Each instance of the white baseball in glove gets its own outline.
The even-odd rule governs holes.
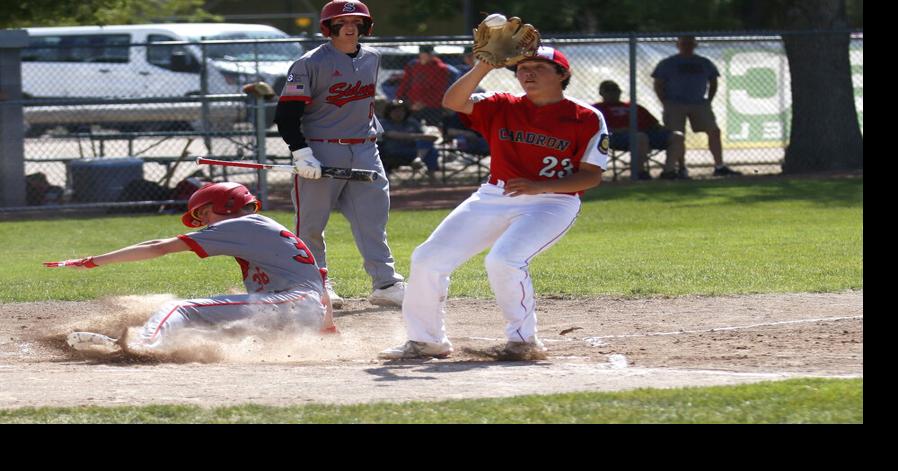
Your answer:
[[[483,24],[490,28],[499,27],[503,26],[507,21],[506,17],[500,13],[495,13],[488,16],[483,20]]]

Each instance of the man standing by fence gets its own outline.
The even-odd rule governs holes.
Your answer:
[[[742,175],[723,164],[721,135],[711,104],[717,92],[719,72],[714,64],[707,58],[694,53],[697,44],[694,36],[680,36],[677,43],[679,53],[666,58],[659,62],[652,74],[656,94],[664,106],[663,119],[666,128],[684,133],[687,117],[694,132],[707,133],[709,148],[714,160],[715,167],[713,175],[717,176]]]

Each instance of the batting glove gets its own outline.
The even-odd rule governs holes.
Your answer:
[[[311,147],[306,147],[292,152],[294,169],[294,173],[295,173],[304,178],[311,179],[317,179],[321,178],[321,164],[314,156]]]
[[[79,268],[84,268],[89,269],[98,267],[98,265],[93,261],[93,257],[85,257],[87,258],[67,260],[58,262],[43,262],[43,266],[50,268],[68,267]]]

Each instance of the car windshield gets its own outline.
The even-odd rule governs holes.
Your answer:
[[[212,44],[207,46],[207,55],[213,59],[239,62],[250,61],[290,61],[298,59],[302,53],[302,49],[297,43],[283,42],[275,43],[247,43],[225,44]],[[214,40],[236,40],[259,39],[286,39],[287,35],[265,32],[235,32],[221,34],[205,39]]]

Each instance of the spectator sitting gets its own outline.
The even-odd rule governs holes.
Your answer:
[[[384,96],[389,100],[393,100],[396,99],[398,89],[402,81],[403,75],[402,73],[393,73],[381,84],[381,88]]]
[[[409,103],[414,117],[419,120],[426,121],[427,125],[438,126],[442,123],[444,112],[442,106],[442,98],[452,79],[452,72],[446,64],[438,57],[434,55],[432,46],[421,46],[418,58],[411,61],[405,66],[402,80],[397,91],[396,97]]]
[[[489,155],[490,151],[488,143],[481,135],[464,125],[457,113],[451,113],[445,120],[443,126],[443,134],[447,139],[456,141],[458,150],[472,154]]]
[[[452,79],[453,83],[459,79],[463,75],[469,71],[473,68],[476,60],[471,47],[465,47],[462,58],[463,58],[463,63],[455,67],[457,73]],[[478,90],[483,90],[482,87],[478,87]]]
[[[637,150],[634,156],[643,166],[637,177],[643,180],[652,179],[648,169],[648,149],[661,149],[666,151],[666,160],[660,177],[666,179],[689,178],[685,165],[685,143],[683,134],[663,127],[659,122],[647,109],[637,104],[637,132],[636,136]],[[611,133],[610,144],[611,149],[626,151],[630,150],[630,103],[620,101],[621,89],[617,83],[608,79],[600,84],[599,93],[603,101],[592,105],[602,112]],[[675,168],[679,164],[679,171]]]
[[[386,105],[384,112],[384,118],[381,122],[384,132],[382,139],[378,144],[379,151],[384,168],[387,173],[402,165],[413,165],[418,157],[426,165],[430,179],[435,178],[438,168],[438,153],[434,144],[438,136],[424,133],[424,129],[420,122],[411,116],[410,108],[403,100],[395,100]]]
[[[666,58],[659,62],[652,74],[654,81],[654,89],[658,98],[664,105],[663,118],[665,126],[675,131],[685,133],[686,121],[688,117],[693,131],[707,133],[708,137],[709,149],[713,157],[715,166],[714,176],[742,175],[723,164],[721,135],[711,104],[717,92],[719,72],[714,64],[707,58],[693,53],[697,43],[693,36],[680,36],[677,42],[679,53]]]

